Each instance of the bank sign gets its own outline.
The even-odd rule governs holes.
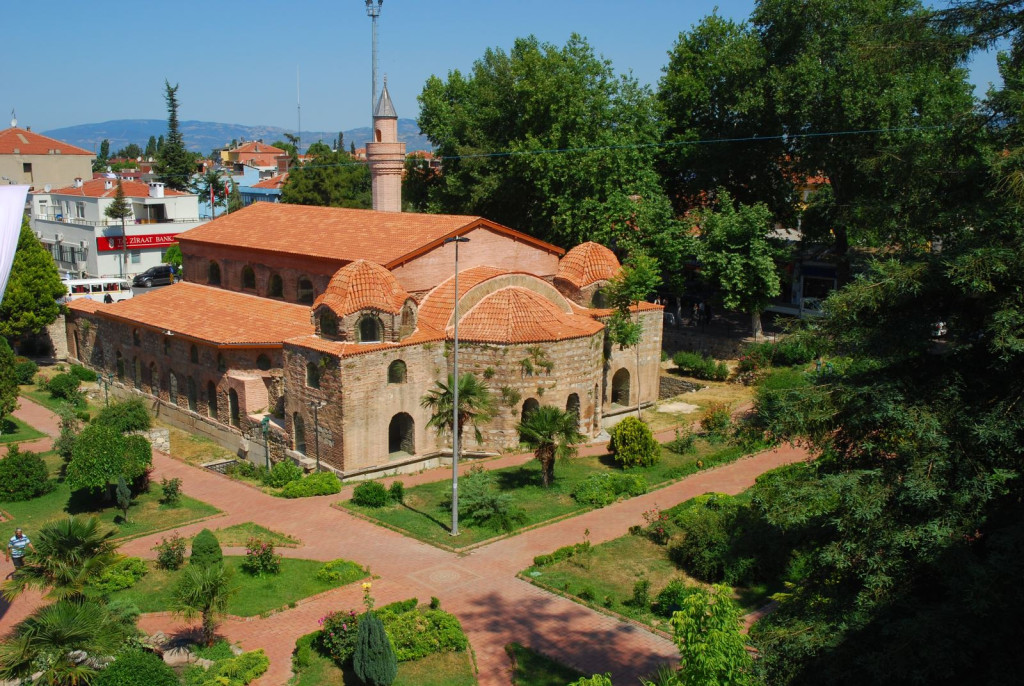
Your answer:
[[[165,248],[175,244],[177,233],[167,234],[127,235],[127,250],[133,251],[151,248]],[[124,236],[105,236],[96,238],[98,252],[121,251],[124,247]]]

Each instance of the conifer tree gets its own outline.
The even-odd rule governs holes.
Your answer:
[[[194,539],[192,545],[192,551],[189,564],[206,567],[222,564],[223,558],[223,553],[218,540],[215,535],[208,529],[203,529]]]
[[[132,216],[132,209],[125,196],[121,179],[118,178],[115,200],[104,211],[105,216],[112,219],[120,219],[122,227],[122,255],[119,267],[119,272],[120,276],[124,276],[127,263],[127,248],[126,219]]]
[[[50,253],[33,234],[26,217],[23,221],[8,283],[0,305],[0,336],[13,339],[28,333],[37,333],[54,321],[61,310],[58,300],[67,293]]]
[[[392,646],[380,619],[373,612],[368,611],[359,621],[356,647],[353,658],[353,667],[358,677],[368,686],[391,686],[397,675],[397,660]]]
[[[193,169],[192,159],[185,146],[183,137],[179,130],[178,113],[177,84],[173,87],[165,80],[165,96],[168,112],[168,131],[166,139],[162,144],[158,143],[157,162],[155,169],[159,181],[164,183],[166,187],[182,191],[187,191]]]

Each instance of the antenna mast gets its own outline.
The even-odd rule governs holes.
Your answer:
[[[378,44],[377,19],[380,13],[383,0],[376,0],[376,5],[373,0],[365,0],[366,11],[372,22],[372,80],[371,103],[371,132],[373,129],[373,113],[376,105],[378,74]]]
[[[296,85],[297,89],[297,117],[298,121],[297,124],[298,128],[297,133],[297,140],[298,138],[296,156],[301,155],[301,111],[300,88],[300,72],[298,64],[297,66],[297,81]]]

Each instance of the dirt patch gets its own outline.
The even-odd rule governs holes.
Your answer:
[[[695,412],[699,410],[701,406],[680,401],[672,402],[662,403],[657,406],[657,411],[661,413],[670,413],[687,414]]]

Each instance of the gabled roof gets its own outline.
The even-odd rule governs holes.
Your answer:
[[[324,305],[330,308],[340,318],[367,308],[398,315],[407,300],[411,297],[398,283],[393,274],[381,265],[364,260],[359,260],[343,267],[333,276],[324,292],[313,303],[314,309]]]
[[[621,268],[619,261],[611,250],[604,246],[595,242],[585,242],[569,250],[560,261],[554,278],[565,280],[579,288],[590,285],[598,281],[610,279],[616,275]]]
[[[278,155],[287,154],[287,151],[281,149],[274,146],[256,141],[251,141],[229,151],[231,153],[257,153],[263,155]]]
[[[307,206],[278,203],[256,203],[179,235],[179,241],[189,242],[328,259],[344,263],[365,259],[391,268],[441,245],[446,237],[463,234],[475,228],[484,228],[556,254],[563,253],[560,248],[476,216],[425,214]]]
[[[58,189],[52,189],[48,194],[82,197],[105,198],[115,198],[117,191],[117,180],[99,178],[84,181],[81,187],[70,186]],[[133,180],[122,179],[122,186],[126,197],[138,198],[149,197],[149,187],[147,183]],[[164,193],[165,197],[192,195],[170,188],[165,188]],[[106,188],[106,181],[112,181],[111,188]],[[35,193],[47,194],[44,191],[36,191]]]
[[[564,312],[556,305],[539,293],[522,287],[510,286],[499,290],[485,297],[460,318],[459,327],[460,340],[502,344],[535,343],[564,340],[594,335],[604,328],[603,324],[588,317]]]
[[[398,116],[389,94],[386,81],[385,82],[382,91],[377,103],[373,114],[374,118],[397,118]]]
[[[313,334],[308,307],[187,282],[179,283],[111,304],[103,304],[84,299],[75,300],[68,304],[69,309],[90,313],[106,318],[171,333],[183,337],[216,345],[238,347],[279,347],[285,339]]]
[[[254,184],[250,187],[255,188],[277,190],[281,189],[286,182],[289,174],[287,173],[277,175]]]
[[[73,145],[24,129],[14,127],[0,131],[0,154],[41,155],[55,154],[66,155],[84,155],[95,157],[95,153]]]

